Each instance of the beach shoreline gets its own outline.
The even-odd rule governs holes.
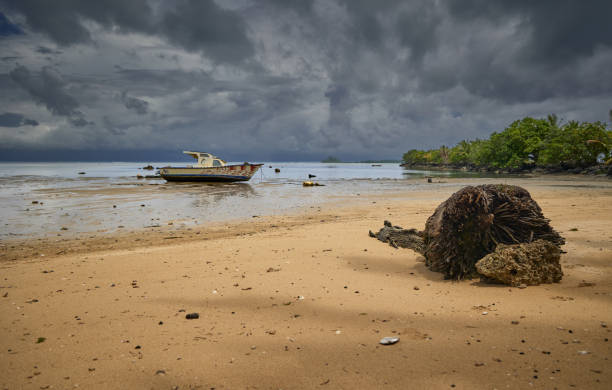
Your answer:
[[[3,240],[0,255],[3,279],[0,288],[0,367],[2,388],[174,388],[426,388],[607,388],[612,382],[609,366],[612,289],[612,236],[609,219],[612,214],[612,188],[607,181],[548,178],[440,179],[447,183],[405,192],[383,193],[333,199],[281,215],[267,215],[186,227],[170,225],[104,234],[86,233],[56,237]],[[426,269],[419,254],[407,249],[395,249],[368,236],[368,230],[378,230],[385,219],[403,227],[421,229],[437,205],[463,185],[501,182],[525,186],[566,241],[562,258],[564,277],[561,283],[520,289],[471,281],[451,282]],[[384,336],[400,336],[399,344],[381,347],[377,341]],[[188,321],[184,315],[196,311],[200,318]]]
[[[401,202],[424,198],[431,198],[431,194],[436,194],[437,204],[432,206],[430,214],[435,207],[454,192],[467,185],[490,184],[497,183],[519,185],[532,188],[581,187],[595,187],[603,189],[612,189],[612,183],[605,177],[586,177],[576,178],[572,176],[551,174],[542,176],[534,175],[497,177],[451,178],[444,177],[434,178],[432,183],[426,183],[421,179],[403,180],[407,188],[403,191],[396,189],[378,192],[368,191],[348,194],[326,195],[320,202],[284,209],[280,211],[262,210],[262,213],[194,223],[184,218],[152,221],[149,226],[141,227],[118,226],[95,230],[90,228],[83,230],[77,222],[69,222],[64,225],[55,225],[43,232],[24,237],[23,235],[7,236],[0,240],[0,264],[4,261],[16,261],[29,258],[62,255],[70,253],[85,253],[92,250],[119,249],[146,247],[152,245],[164,245],[171,239],[173,244],[203,239],[214,239],[265,231],[282,225],[295,226],[313,222],[313,209],[328,221],[338,218],[335,214],[337,210],[358,206],[371,209],[379,201],[393,202],[395,207],[401,207]],[[110,188],[104,191],[110,195],[125,192],[123,188]],[[305,189],[301,196],[307,196],[308,192],[316,193],[317,189]],[[113,207],[113,201],[105,200],[106,207]],[[121,212],[121,205],[119,209],[113,208],[112,212]],[[300,187],[295,191],[303,191]],[[421,230],[424,226],[416,227]],[[135,192],[138,188],[129,191]]]

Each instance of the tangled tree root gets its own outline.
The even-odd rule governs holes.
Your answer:
[[[395,248],[399,247],[412,249],[422,254],[424,250],[424,243],[422,233],[414,229],[404,229],[399,226],[393,226],[391,222],[384,220],[384,227],[376,234],[369,230],[369,235],[383,242],[387,242]]]
[[[385,220],[385,226],[376,234],[370,231],[370,235],[395,247],[411,248],[425,256],[425,265],[433,271],[443,273],[446,279],[461,279],[477,275],[476,262],[493,251],[501,244],[513,244],[530,243],[536,240],[548,241],[558,248],[566,242],[550,225],[548,219],[544,217],[541,209],[526,190],[518,186],[502,185],[467,186],[453,194],[450,198],[438,206],[432,216],[428,218],[424,231],[420,232],[414,229],[403,229]]]
[[[549,220],[544,217],[540,208],[525,189],[517,186],[501,185],[466,186],[437,207],[433,215],[427,220],[424,233],[426,264],[431,270],[444,273],[445,277],[451,279],[460,279],[471,276],[476,272],[475,263],[489,253],[493,252],[498,244],[508,244],[527,243],[541,238],[558,246],[565,244],[565,240],[549,225]]]

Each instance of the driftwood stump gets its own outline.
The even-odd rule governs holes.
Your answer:
[[[548,241],[558,248],[565,243],[564,239],[552,228],[539,207],[526,190],[518,186],[502,185],[467,186],[453,194],[450,198],[438,206],[432,216],[428,218],[424,231],[420,232],[414,229],[403,229],[386,221],[383,228],[376,234],[370,231],[370,235],[395,247],[410,248],[424,255],[426,266],[434,271],[443,273],[446,279],[461,279],[478,275],[475,265],[477,261],[495,250],[500,243],[507,245],[529,243],[538,240]]]
[[[424,247],[423,234],[415,229],[404,229],[399,226],[393,226],[391,222],[385,220],[383,228],[376,234],[369,230],[370,237],[376,238],[382,242],[389,243],[392,247],[397,248],[399,247],[412,249],[420,253],[423,253]]]
[[[426,264],[431,270],[444,273],[446,279],[460,279],[474,275],[476,271],[474,266],[477,260],[494,251],[498,244],[510,244],[527,243],[541,238],[558,246],[565,244],[564,239],[552,228],[539,207],[526,190],[518,186],[502,185],[467,186],[457,192],[439,206],[426,223],[424,234]]]

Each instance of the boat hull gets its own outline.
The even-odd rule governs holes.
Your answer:
[[[160,176],[168,181],[195,182],[224,182],[247,181],[252,177],[263,164],[243,164],[239,165],[230,165],[219,167],[202,168],[184,167],[166,167],[159,170]]]

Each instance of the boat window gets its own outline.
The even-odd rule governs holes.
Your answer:
[[[213,159],[213,166],[216,167],[222,166],[222,164],[219,160],[215,159],[214,161]]]

